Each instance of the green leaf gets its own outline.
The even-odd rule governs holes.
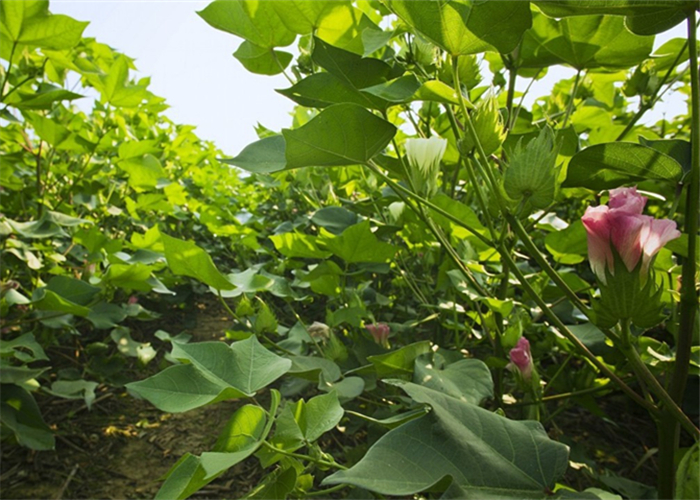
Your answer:
[[[338,48],[315,37],[312,61],[349,87],[356,89],[362,89],[382,83],[390,73],[391,67],[385,62],[379,59],[362,57],[352,52]]]
[[[294,130],[284,129],[283,133],[286,143],[287,168],[295,168],[309,166],[339,166],[365,163],[375,155],[383,150],[396,133],[396,127],[388,122],[355,104],[337,104],[327,108],[304,126]]]
[[[49,280],[46,288],[67,299],[75,303],[86,307],[102,289],[91,285],[84,281],[78,279],[65,276],[55,276]]]
[[[315,382],[319,381],[321,375],[323,375],[323,379],[333,383],[341,377],[341,371],[337,364],[328,359],[312,356],[292,356],[290,359],[292,363],[289,374]]]
[[[281,74],[289,64],[293,57],[291,53],[258,46],[245,40],[234,53],[234,57],[249,71],[254,74],[271,75]]]
[[[426,340],[407,345],[397,350],[380,355],[370,356],[366,358],[374,365],[378,378],[399,377],[410,379],[413,375],[414,371],[414,362],[417,357],[430,351],[431,342]]]
[[[172,366],[143,381],[127,384],[129,390],[148,400],[159,409],[169,412],[182,412],[220,400],[254,396],[255,392],[271,383],[288,371],[291,366],[291,361],[273,354],[262,346],[254,336],[230,345],[220,342],[205,342],[190,344],[173,343],[172,357],[189,361],[190,363]]]
[[[315,212],[311,218],[311,222],[325,229],[333,234],[337,235],[341,234],[344,230],[358,222],[358,216],[354,213],[342,207],[332,206],[322,208]]]
[[[329,257],[331,253],[320,249],[317,245],[317,237],[305,234],[291,233],[284,233],[277,235],[272,235],[270,238],[278,251],[284,256],[292,258],[314,258],[323,259]]]
[[[270,173],[286,169],[287,161],[285,155],[285,138],[280,135],[274,135],[260,140],[248,145],[234,158],[220,160],[224,163],[236,166],[248,171],[256,173]]]
[[[362,89],[362,92],[373,95],[391,103],[407,103],[420,87],[421,83],[412,73],[395,79]]]
[[[351,226],[344,230],[342,234],[334,238],[325,240],[325,245],[328,250],[348,263],[373,262],[378,263],[385,262],[390,259],[396,254],[397,248],[390,244],[379,241],[370,228],[370,222],[367,220]]]
[[[493,382],[489,368],[479,359],[463,359],[443,367],[438,364],[438,354],[431,355],[425,354],[416,358],[413,378],[413,382],[456,398],[464,402],[479,405],[483,399],[493,397]]]
[[[420,88],[416,92],[414,96],[416,100],[439,102],[445,104],[459,105],[458,95],[454,89],[448,85],[438,80],[432,80],[422,84]]]
[[[283,2],[273,2],[273,5],[283,23],[289,30],[302,35],[311,33],[320,26],[322,19],[336,7],[345,5],[349,6],[350,2],[341,1],[325,0],[308,1],[302,0],[288,0]]]
[[[203,452],[200,458],[187,453],[171,468],[164,483],[156,495],[157,500],[185,499],[203,487],[231,467],[251,456],[259,447],[264,436],[264,432],[266,421],[265,411],[260,407],[246,404],[235,412],[220,435],[213,452]]]
[[[140,158],[146,155],[160,155],[162,151],[158,146],[158,140],[145,140],[135,141],[127,141],[120,144],[118,150],[119,160],[126,160],[134,158]]]
[[[624,184],[639,182],[646,180],[660,180],[678,182],[683,174],[681,166],[672,158],[652,148],[638,144],[621,142],[615,142],[591,146],[574,155],[569,164],[564,187],[584,187],[595,190],[601,190],[619,187]]]
[[[68,138],[71,133],[69,129],[53,120],[33,113],[27,113],[27,117],[31,123],[38,136],[44,141],[55,147],[59,145]]]
[[[148,281],[151,276],[152,268],[144,264],[138,262],[133,264],[111,264],[104,276],[102,283],[111,285],[129,291],[133,290],[146,291],[150,291],[152,288]]]
[[[513,421],[489,411],[425,387],[398,381],[393,383],[401,388],[418,403],[429,404],[434,410],[429,414],[392,430],[377,441],[360,461],[348,470],[337,472],[324,480],[322,484],[350,484],[386,495],[406,496],[426,490],[449,476],[453,485],[462,490],[462,498],[533,498],[545,499],[557,480],[564,474],[568,464],[568,450],[566,446],[549,439],[541,423],[533,421]]]
[[[31,94],[22,97],[22,99],[16,102],[12,101],[11,106],[21,110],[42,110],[49,109],[53,106],[55,102],[67,100],[69,101],[84,97],[85,96],[62,89],[53,87],[49,89],[41,91],[35,94]],[[9,100],[5,102],[10,102]]]
[[[682,169],[686,173],[691,171],[691,144],[687,141],[678,139],[660,140],[648,140],[641,136],[639,138],[641,144],[656,150],[672,158],[681,165]]]
[[[285,469],[278,469],[264,477],[262,484],[260,489],[256,489],[253,494],[247,497],[249,499],[272,500],[274,499],[285,500],[294,489],[297,481],[297,474],[296,470],[292,465]]]
[[[287,97],[302,106],[322,109],[334,104],[345,103],[353,103],[365,107],[380,109],[384,108],[382,100],[370,98],[331,73],[321,72],[311,75],[301,80],[288,89],[277,90],[277,92]]]
[[[97,382],[84,380],[75,380],[71,381],[67,380],[58,380],[52,384],[49,392],[57,396],[68,399],[84,399],[86,405],[89,410],[95,399],[95,390],[99,385]]]
[[[586,232],[584,227],[580,220],[578,220],[563,230],[550,232],[545,238],[545,247],[558,263],[568,265],[578,264],[586,258],[588,249]]]
[[[575,16],[591,14],[609,14],[621,16],[626,16],[625,21],[626,26],[633,32],[642,35],[655,35],[671,28],[684,20],[690,11],[697,8],[697,4],[691,0],[589,0],[585,1],[573,0],[548,0],[534,2],[546,15],[553,17]]]
[[[42,347],[37,341],[33,333],[26,333],[12,340],[6,340],[0,339],[0,354],[12,354],[18,359],[24,362],[28,362],[40,360],[48,361],[49,359],[46,355]],[[20,349],[25,349],[30,351],[31,355],[28,354]]]
[[[298,426],[307,442],[314,442],[326,432],[332,430],[340,421],[344,415],[344,411],[340,405],[335,391],[331,393],[314,397],[307,402],[301,400],[297,402],[293,410]]]
[[[0,3],[0,36],[6,39],[3,43],[15,43],[48,49],[60,50],[73,48],[80,40],[88,22],[81,22],[64,15],[50,15],[48,11],[48,1],[10,1]]]
[[[117,165],[129,175],[129,185],[138,191],[145,190],[151,190],[157,186],[159,179],[168,177],[160,162],[157,158],[150,154],[147,154],[139,158],[131,158],[118,162]]]
[[[625,28],[623,18],[614,16],[585,16],[564,18],[558,21],[542,15],[534,15],[532,29],[526,32],[519,56],[519,67],[539,68],[557,64],[567,64],[580,70],[598,68],[629,68],[646,59],[653,48],[653,37],[642,37],[631,33]]]
[[[386,2],[389,8],[406,23],[453,56],[473,54],[491,50],[508,53],[514,50],[524,33],[532,25],[529,4],[525,2],[461,2],[453,1],[447,2],[433,1],[419,2],[408,0],[391,0]]]
[[[35,308],[39,310],[59,312],[84,317],[88,316],[90,309],[75,303],[67,299],[45,287],[34,290],[32,297],[32,301]]]
[[[294,42],[296,35],[287,28],[270,1],[258,0],[216,0],[201,11],[197,12],[208,24],[215,28],[238,36],[257,46],[264,48],[287,46]]]
[[[35,450],[53,450],[55,446],[54,436],[42,417],[39,408],[31,394],[23,388],[13,385],[4,385],[0,394],[0,421],[3,426],[13,432],[19,444]]]
[[[115,304],[111,304],[102,302],[91,308],[91,310],[87,317],[88,320],[98,329],[107,329],[115,327],[125,319],[127,315],[123,308]]]
[[[115,60],[106,76],[101,77],[97,80],[93,79],[92,83],[101,93],[101,101],[104,103],[110,103],[117,107],[134,107],[141,103],[148,94],[146,88],[138,85],[128,85],[129,69],[129,61],[127,57],[123,55],[119,55]]]
[[[696,442],[690,449],[686,451],[676,471],[676,488],[675,499],[685,499],[689,500],[700,497],[700,443]]]
[[[119,351],[125,356],[138,358],[140,362],[144,365],[148,364],[157,354],[150,343],[143,343],[134,341],[130,334],[129,329],[125,327],[117,327],[110,334],[111,339],[116,343]]]
[[[174,274],[193,277],[217,290],[232,290],[236,286],[228,280],[217,269],[208,253],[207,253],[193,242],[189,241],[184,241],[161,233],[161,239],[164,246],[166,259],[171,270]]]
[[[66,227],[71,227],[87,223],[92,224],[92,221],[73,217],[61,213],[50,211],[44,211],[42,215],[38,220],[25,222],[19,222],[5,218],[4,220],[14,232],[26,238],[39,239],[61,236],[68,236],[66,232],[61,228]]]

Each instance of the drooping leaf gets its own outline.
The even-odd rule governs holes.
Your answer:
[[[431,342],[426,340],[410,344],[394,351],[389,352],[385,354],[370,356],[367,358],[374,366],[378,378],[397,377],[410,379],[413,375],[414,371],[414,362],[417,357],[430,351]]]
[[[406,496],[426,490],[449,476],[452,483],[462,491],[462,498],[547,498],[549,491],[566,470],[568,463],[568,447],[549,439],[540,423],[532,421],[513,421],[484,409],[425,387],[398,381],[393,383],[400,387],[417,402],[431,405],[433,411],[424,417],[409,422],[391,431],[378,440],[361,460],[348,470],[336,472],[322,482],[328,485],[347,483],[386,495]]]
[[[533,19],[533,27],[525,33],[519,56],[519,67],[539,68],[557,64],[567,64],[580,70],[598,68],[629,68],[639,63],[648,57],[653,47],[653,37],[635,35],[625,28],[623,18],[616,16],[603,16],[599,15],[570,17],[559,20],[536,14]]]
[[[674,159],[669,156],[649,147],[634,143],[616,142],[591,146],[574,155],[569,164],[564,187],[584,187],[595,190],[601,190],[619,187],[625,184],[640,182],[646,180],[659,180],[676,182],[680,180],[683,174],[682,168]]]
[[[315,212],[310,221],[336,235],[341,234],[344,230],[358,222],[358,218],[356,214],[343,207],[330,206],[322,208]]]
[[[317,244],[317,238],[310,235],[295,233],[281,233],[283,234],[269,236],[278,251],[284,256],[294,258],[310,258],[321,259],[329,257],[332,253],[320,249]]]
[[[243,149],[240,154],[233,158],[229,159],[221,159],[222,162],[242,168],[245,170],[256,173],[269,173],[282,170],[286,168],[287,162],[285,155],[285,138],[280,135],[274,135],[260,140],[250,144]]]
[[[233,55],[246,69],[252,73],[266,75],[274,75],[282,73],[289,64],[293,57],[291,53],[258,46],[246,40],[239,47]]]
[[[480,404],[482,400],[493,396],[493,382],[490,371],[483,361],[476,359],[463,359],[444,366],[436,366],[435,356],[421,355],[415,362],[413,381],[418,384],[440,392],[471,404]]]
[[[286,147],[287,168],[295,168],[309,166],[338,166],[364,163],[383,150],[396,133],[396,127],[388,122],[355,104],[337,104],[327,108],[305,125],[297,129],[283,131]]]
[[[295,33],[289,31],[275,9],[272,2],[261,0],[216,0],[197,14],[214,28],[236,35],[260,47],[267,48],[289,46],[296,38]]]
[[[181,240],[161,233],[161,238],[164,246],[166,259],[171,270],[174,274],[187,276],[195,278],[212,287],[218,290],[231,290],[236,287],[220,273],[214,264],[210,256],[193,242]]]
[[[529,6],[526,2],[472,2],[452,1],[448,2],[434,1],[417,2],[408,0],[392,0],[386,2],[389,8],[406,23],[453,56],[474,54],[490,50],[508,53],[515,49],[523,34],[531,25],[531,18]]]

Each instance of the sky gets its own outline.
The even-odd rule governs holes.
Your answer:
[[[273,90],[290,87],[283,75],[267,76],[250,74],[232,55],[242,41],[238,37],[212,28],[195,13],[205,8],[210,0],[51,0],[50,12],[68,15],[78,20],[91,22],[83,33],[135,59],[139,77],[151,76],[151,92],[165,98],[171,107],[165,114],[176,123],[194,125],[199,138],[213,141],[227,156],[235,156],[247,145],[258,139],[253,128],[259,123],[274,131],[289,127],[294,103]],[[532,97],[548,92],[556,81],[574,75],[573,70],[558,67],[550,69],[546,77],[536,83],[530,91]],[[679,96],[670,96],[641,122],[652,123],[661,118],[664,112],[670,115],[684,112],[686,104]],[[685,37],[684,24],[657,37],[655,48],[672,37]],[[529,81],[519,78],[519,88],[524,88]],[[88,99],[84,98],[82,106],[90,106]],[[532,99],[525,99],[526,106]]]

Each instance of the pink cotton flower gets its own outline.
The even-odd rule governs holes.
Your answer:
[[[374,324],[366,325],[366,328],[378,344],[385,345],[388,343],[388,339],[390,332],[390,327],[385,323],[378,323]]]
[[[511,362],[509,366],[510,366],[518,370],[522,375],[525,380],[529,380],[531,378],[533,369],[533,363],[531,355],[529,342],[525,337],[521,337],[515,347],[511,349],[509,354]]]
[[[646,276],[652,259],[667,242],[681,236],[674,221],[666,219],[657,219],[641,214],[648,198],[638,194],[635,187],[631,188],[620,188],[611,190],[608,205],[587,208],[582,220],[587,232],[589,257],[591,268],[602,283],[606,283],[606,267],[610,273],[614,275],[614,260],[612,248],[619,254],[628,271],[632,272],[642,259],[641,273]]]

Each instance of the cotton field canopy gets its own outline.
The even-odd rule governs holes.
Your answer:
[[[700,98],[697,1],[673,0],[450,0],[103,2],[83,3],[0,0],[0,241],[0,483],[7,498],[307,498],[700,499],[698,232],[700,208]]]

